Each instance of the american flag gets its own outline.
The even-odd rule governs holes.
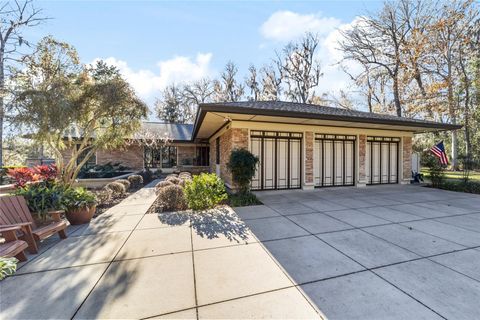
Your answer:
[[[448,159],[443,142],[442,140],[441,142],[431,148],[430,150],[435,156],[439,158],[441,164],[444,165],[448,165]]]

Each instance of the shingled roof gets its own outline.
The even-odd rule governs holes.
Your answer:
[[[246,102],[235,102],[215,103],[201,104],[199,110],[210,111],[217,111],[237,113],[248,114],[295,117],[302,118],[311,118],[329,120],[389,124],[415,126],[436,128],[446,130],[460,129],[463,126],[425,120],[401,117],[390,115],[337,108],[311,104],[277,101],[248,101]]]
[[[146,121],[142,122],[142,126],[145,130],[154,132],[156,136],[164,136],[168,137],[174,141],[190,141],[192,136],[193,128],[193,124],[168,123]]]

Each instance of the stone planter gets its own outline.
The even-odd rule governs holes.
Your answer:
[[[88,207],[79,208],[75,209],[67,210],[66,215],[67,220],[69,221],[71,225],[76,225],[88,223],[92,218],[96,210],[96,205],[92,205],[94,206]]]

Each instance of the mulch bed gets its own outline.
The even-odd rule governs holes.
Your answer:
[[[141,189],[142,187],[134,189],[131,189],[128,191],[122,196],[114,198],[109,201],[105,203],[99,204],[97,205],[96,210],[94,217],[95,217],[103,213],[112,207],[118,204],[127,197]],[[93,194],[100,191],[100,188],[99,190],[92,190]]]

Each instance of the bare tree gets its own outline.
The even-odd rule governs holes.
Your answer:
[[[402,56],[406,38],[410,31],[410,26],[405,20],[397,4],[392,2],[387,2],[379,13],[374,15],[361,17],[359,22],[352,29],[341,32],[344,38],[340,43],[340,48],[344,53],[344,60],[352,60],[358,62],[370,71],[375,71],[380,68],[381,73],[386,73],[390,78],[395,109],[397,116],[402,116],[402,105],[400,93],[400,77],[401,67],[403,63]]]
[[[230,60],[226,65],[224,70],[220,76],[220,80],[214,81],[215,101],[220,102],[232,102],[239,101],[243,97],[244,91],[244,86],[237,81],[236,76],[238,72],[237,66]]]
[[[280,76],[276,71],[274,67],[270,66],[265,66],[260,70],[261,76],[261,89],[260,100],[267,101],[278,101],[282,92],[281,89],[282,80]]]
[[[320,77],[322,77],[320,62],[315,59],[316,50],[319,44],[319,40],[318,36],[308,32],[303,39],[298,42],[292,42],[285,47],[281,53],[277,53],[276,64],[281,76],[282,80],[286,85],[285,95],[290,101],[306,103],[311,102],[315,94],[314,90],[318,85]]]
[[[0,5],[0,167],[3,163],[3,130],[5,114],[5,102],[6,90],[5,86],[6,80],[6,69],[10,61],[19,61],[19,58],[22,54],[19,49],[23,46],[30,47],[30,43],[23,37],[22,32],[26,28],[36,26],[48,18],[42,16],[42,11],[33,6],[33,1],[29,0],[22,2],[16,0],[13,2],[7,2]]]
[[[211,102],[213,97],[214,91],[214,86],[213,81],[207,78],[204,78],[197,81],[190,83],[185,84],[181,93],[182,97],[182,101],[186,108],[188,108],[193,120],[193,116],[196,114],[198,105],[202,103]]]
[[[247,77],[245,82],[247,87],[250,89],[250,95],[247,100],[256,101],[260,100],[261,96],[261,92],[260,85],[258,78],[257,70],[255,66],[254,65],[250,65],[248,71],[249,71],[249,75]]]

